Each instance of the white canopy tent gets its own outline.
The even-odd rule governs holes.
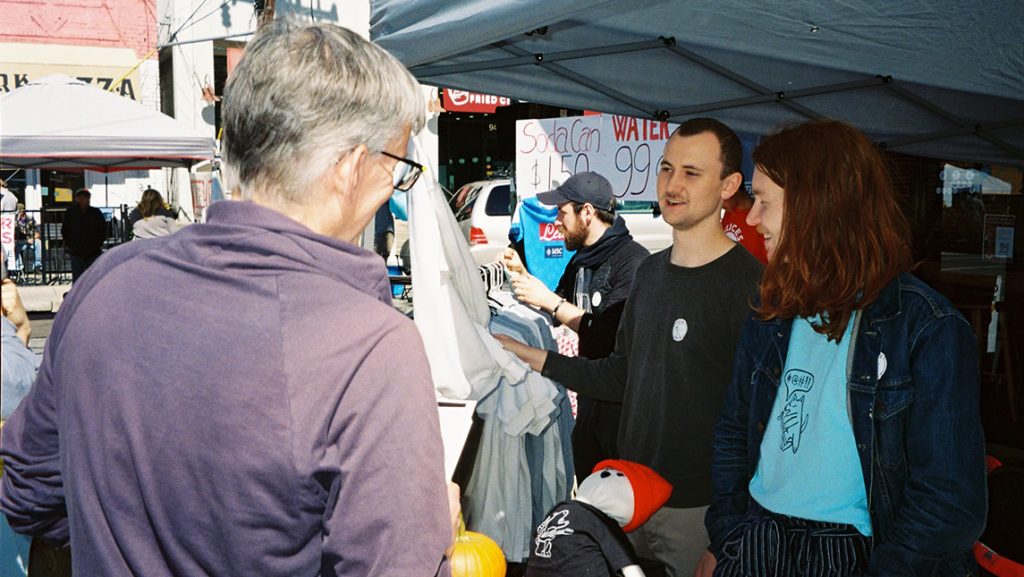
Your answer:
[[[62,170],[86,169],[103,172],[170,167],[186,167],[214,157],[215,143],[213,138],[170,117],[125,98],[63,75],[53,75],[30,83],[7,94],[0,94],[0,168],[32,168]]]

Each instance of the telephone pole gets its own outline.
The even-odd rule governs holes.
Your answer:
[[[257,12],[258,20],[258,28],[262,28],[269,23],[273,21],[275,14],[275,0],[264,0],[261,2],[258,0],[254,3]]]

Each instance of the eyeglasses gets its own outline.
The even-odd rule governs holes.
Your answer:
[[[398,162],[395,166],[393,174],[393,184],[395,189],[405,192],[409,190],[417,181],[419,177],[424,171],[424,166],[409,159],[394,155],[382,150],[379,153]]]

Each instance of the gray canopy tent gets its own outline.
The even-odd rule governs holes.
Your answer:
[[[718,117],[740,131],[764,135],[781,125],[821,117],[839,118],[858,126],[889,150],[910,154],[1024,166],[1024,3],[1019,0],[920,0],[895,3],[888,0],[804,0],[757,2],[746,0],[497,0],[450,2],[446,0],[372,0],[371,37],[403,62],[426,84],[492,93],[543,104],[675,121],[699,115]]]

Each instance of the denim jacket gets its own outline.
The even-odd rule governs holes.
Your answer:
[[[983,437],[979,409],[979,366],[976,340],[967,321],[944,297],[906,272],[889,283],[877,299],[852,318],[855,323],[847,369],[848,407],[867,492],[874,537],[867,575],[962,576],[971,574],[970,548],[985,526],[987,495]],[[793,319],[758,320],[753,314],[744,326],[736,356],[733,381],[715,429],[712,474],[715,494],[706,517],[712,552],[718,554],[726,537],[744,517],[750,497],[747,488],[758,464],[760,448],[786,358]]]

